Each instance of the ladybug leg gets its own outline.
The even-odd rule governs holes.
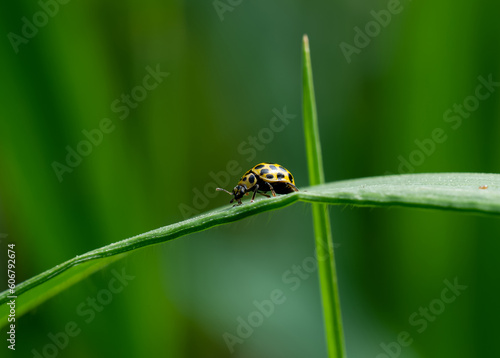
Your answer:
[[[241,199],[238,199],[236,204],[233,205],[233,207],[235,207],[241,205],[242,205],[242,203]]]
[[[299,190],[294,184],[288,183],[289,186],[295,191],[299,191]]]
[[[259,194],[268,198],[270,198],[270,195],[268,195],[263,192],[259,192]]]
[[[259,188],[259,185],[257,184],[256,183],[255,188],[252,198],[250,202],[254,202],[255,197],[257,192]]]
[[[266,183],[268,186],[271,192],[274,197],[276,196],[276,194],[274,190],[274,189],[270,183],[266,182]]]

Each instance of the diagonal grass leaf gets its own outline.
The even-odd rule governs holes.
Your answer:
[[[400,206],[429,209],[452,210],[464,212],[495,215],[500,215],[500,174],[456,173],[438,173],[434,174],[413,174],[375,177],[341,181],[302,189],[298,192],[273,198],[264,198],[236,207],[228,206],[220,208],[184,221],[153,230],[91,251],[71,259],[23,282],[16,286],[16,313],[17,317],[40,304],[52,296],[81,280],[110,263],[120,258],[125,253],[178,238],[191,233],[202,231],[215,226],[234,222],[253,215],[287,206],[299,201],[329,204],[350,204],[356,206],[387,207],[392,206]],[[6,290],[0,294],[0,326],[6,325],[9,308],[5,303],[9,301],[8,297],[10,293]],[[479,189],[487,184],[487,189]]]

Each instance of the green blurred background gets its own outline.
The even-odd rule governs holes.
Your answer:
[[[245,170],[262,161],[278,162],[294,173],[298,187],[308,186],[301,114],[301,37],[306,32],[310,39],[326,181],[403,172],[499,172],[500,159],[499,86],[492,85],[487,99],[473,99],[481,77],[500,82],[500,6],[486,1],[307,1],[102,1],[38,2],[26,0],[1,4],[1,32],[0,207],[1,261],[5,263],[7,243],[16,243],[18,280],[24,280],[83,252],[183,219],[188,206],[201,213],[228,203],[229,195],[213,192],[212,171],[222,177],[228,163],[238,164],[225,187],[231,189]],[[296,205],[145,249],[127,256],[60,294],[19,319],[15,355],[2,343],[1,356],[36,356],[33,349],[45,357],[326,357],[318,282],[315,271],[300,279],[298,288],[282,278],[314,254],[310,205]],[[331,207],[348,357],[493,357],[498,329],[499,220],[495,218],[436,211]],[[278,288],[286,298],[231,354],[223,338],[225,332],[236,335],[239,317],[245,319]],[[454,301],[441,307],[439,302],[447,280],[468,286]],[[79,150],[88,152],[58,178],[52,163],[66,164],[68,150]],[[105,296],[116,271],[135,277],[117,294]],[[73,321],[79,332],[55,350],[46,347]],[[440,313],[428,319],[424,331],[408,319],[429,305]],[[281,131],[272,131],[271,119],[285,108],[289,116],[296,115]],[[93,137],[97,144],[86,148],[82,141],[104,122],[110,131]],[[411,336],[411,344],[400,349],[392,344],[404,330]],[[156,69],[170,74],[155,85],[148,73]],[[107,302],[83,315],[93,298]],[[340,44],[354,46],[359,45],[351,55],[345,56]],[[441,142],[429,141],[436,128],[442,130]],[[383,343],[392,351],[384,354]]]

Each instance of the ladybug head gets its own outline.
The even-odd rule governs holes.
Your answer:
[[[233,197],[229,203],[233,203],[236,199],[237,203],[236,205],[242,205],[241,198],[246,194],[247,190],[246,185],[242,185],[238,184],[239,185],[235,186],[232,192],[230,192],[222,188],[216,188],[216,190],[221,191],[223,191],[233,196]]]

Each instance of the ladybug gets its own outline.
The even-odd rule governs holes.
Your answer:
[[[281,194],[287,194],[295,191],[299,191],[295,184],[293,176],[287,169],[280,165],[275,163],[261,163],[256,165],[245,173],[231,192],[221,188],[216,188],[216,190],[225,192],[233,196],[230,202],[231,203],[236,200],[238,205],[242,205],[241,198],[246,194],[247,196],[249,192],[253,191],[251,202],[253,202],[257,192],[265,197],[271,197],[264,192],[271,191],[272,195],[276,197],[276,193]]]

